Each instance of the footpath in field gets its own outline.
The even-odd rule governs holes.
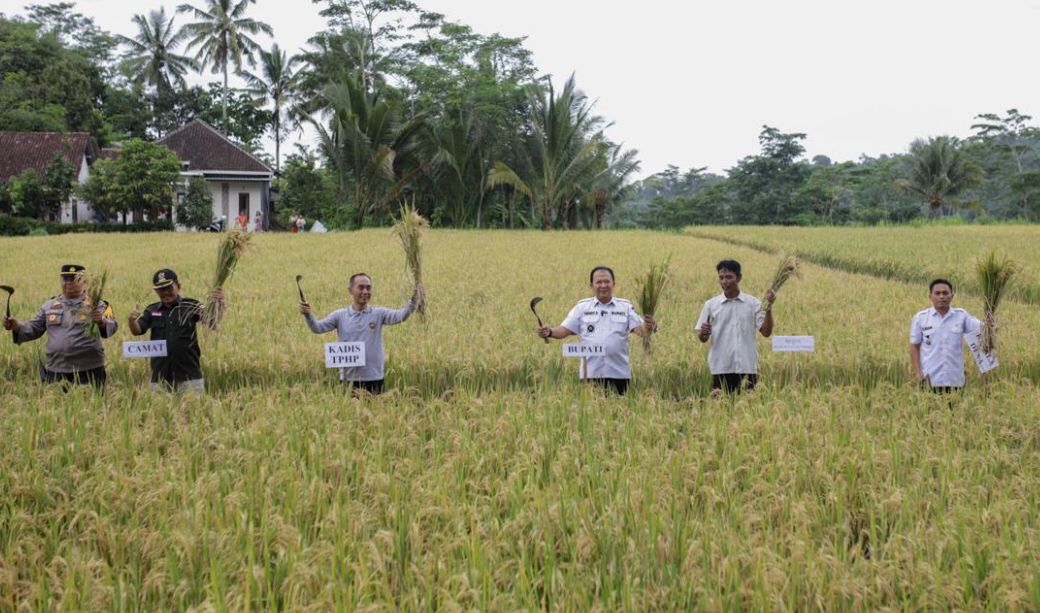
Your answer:
[[[694,226],[684,230],[688,235],[740,245],[772,253],[782,250],[822,266],[889,279],[925,283],[937,277],[947,277],[965,292],[978,293],[973,267],[976,259],[995,248],[1014,258],[1023,267],[1010,295],[1014,299],[1037,304],[1040,298],[1040,226],[983,226],[860,228],[829,228],[753,226]]]

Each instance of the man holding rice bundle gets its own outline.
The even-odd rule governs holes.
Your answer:
[[[582,342],[603,344],[607,355],[584,358],[580,379],[613,390],[620,395],[625,395],[631,378],[628,337],[632,332],[644,338],[657,330],[657,323],[650,314],[643,317],[636,313],[630,301],[614,297],[615,278],[613,270],[605,266],[597,266],[590,272],[590,286],[596,296],[581,300],[573,307],[561,325],[556,327],[543,326],[536,330],[542,338],[563,339],[573,335],[580,335]]]
[[[776,298],[776,293],[772,288],[766,292],[766,307],[762,309],[762,301],[741,291],[739,286],[742,276],[740,263],[734,260],[721,260],[716,267],[718,280],[723,293],[706,301],[697,322],[699,340],[704,343],[711,339],[708,362],[712,378],[712,389],[732,393],[754,388],[758,378],[758,358],[756,340],[756,331],[767,337],[771,336],[774,325],[772,306]]]
[[[150,340],[162,340],[167,342],[167,356],[150,358],[151,384],[153,390],[167,389],[180,394],[188,392],[198,396],[203,394],[205,383],[201,369],[201,350],[198,342],[197,323],[202,320],[206,309],[204,304],[194,299],[181,296],[181,286],[177,275],[172,269],[161,269],[152,276],[152,287],[160,300],[149,305],[142,311],[137,305],[129,315],[129,327],[132,335],[141,335],[150,330]],[[213,293],[214,304],[220,303],[215,320],[209,327],[215,329],[223,310],[223,291],[217,288]]]
[[[932,281],[929,286],[929,296],[933,307],[919,312],[912,318],[910,329],[910,357],[913,370],[919,383],[924,387],[942,393],[962,388],[965,383],[963,341],[964,335],[978,332],[983,324],[964,309],[951,307],[955,292],[951,281],[940,278]]]
[[[46,363],[40,367],[41,379],[46,383],[62,382],[77,384],[90,384],[100,388],[106,382],[105,355],[101,340],[114,335],[118,326],[110,306],[103,300],[96,305],[91,304],[86,287],[85,267],[75,264],[67,264],[60,267],[62,294],[46,301],[30,321],[22,322],[12,317],[4,317],[4,328],[11,331],[16,344],[28,342],[47,334]],[[90,333],[91,324],[95,324],[99,333],[97,338]]]
[[[299,309],[311,331],[317,335],[336,330],[339,342],[363,342],[365,346],[365,366],[340,369],[340,379],[354,390],[355,396],[360,389],[373,395],[383,392],[385,358],[383,349],[382,330],[383,326],[395,325],[406,321],[415,309],[417,297],[423,292],[420,284],[414,287],[411,299],[401,308],[396,310],[383,307],[373,307],[369,304],[372,292],[372,279],[367,273],[356,273],[350,277],[348,288],[353,300],[351,306],[337,310],[318,321],[314,316],[309,302],[301,300]]]

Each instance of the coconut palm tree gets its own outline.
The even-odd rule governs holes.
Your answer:
[[[640,163],[636,158],[638,151],[633,149],[624,150],[621,145],[606,143],[596,163],[592,165],[593,177],[590,190],[583,199],[590,207],[594,215],[594,224],[597,229],[602,228],[604,220],[610,208],[618,204],[631,190],[630,177],[639,170]]]
[[[269,51],[260,50],[259,75],[246,71],[244,76],[249,85],[249,93],[254,96],[255,103],[262,106],[270,102],[273,108],[273,130],[275,139],[276,171],[280,171],[280,143],[283,133],[283,119],[291,120],[299,115],[295,112],[293,101],[298,91],[299,75],[294,71],[299,59],[295,56],[288,56],[275,42]]]
[[[555,221],[589,186],[583,182],[600,152],[602,144],[602,120],[591,113],[591,105],[585,96],[576,89],[575,80],[572,74],[558,96],[550,82],[547,88],[533,86],[529,93],[531,120],[533,131],[529,149],[522,157],[523,170],[521,174],[502,161],[496,162],[488,173],[486,184],[490,188],[506,184],[527,196],[542,221],[543,229],[549,230]]]
[[[262,33],[273,36],[273,30],[270,25],[244,16],[247,8],[255,0],[206,0],[205,11],[188,4],[178,6],[178,12],[191,13],[197,21],[185,25],[183,31],[192,38],[187,46],[188,50],[198,47],[195,59],[212,69],[213,73],[223,73],[222,121],[225,134],[227,130],[228,73],[229,64],[233,65],[236,74],[241,73],[244,59],[253,64],[253,53],[259,49],[257,42],[250,37]]]
[[[154,86],[159,93],[169,93],[175,85],[179,88],[186,87],[184,76],[189,69],[198,70],[198,65],[193,58],[183,55],[178,55],[175,51],[184,41],[187,36],[183,31],[175,31],[173,15],[167,18],[164,7],[150,12],[148,16],[137,14],[131,19],[139,30],[133,38],[119,35],[118,40],[129,49],[125,57],[125,65],[133,76],[133,83]]]
[[[969,160],[959,148],[959,142],[954,138],[943,136],[924,141],[918,140],[911,145],[912,164],[910,178],[898,181],[901,188],[920,197],[929,205],[930,217],[936,218],[941,215],[944,207],[948,205],[963,206],[967,204],[950,200],[967,189],[978,185],[981,180],[981,169]]]
[[[368,216],[389,214],[392,202],[425,171],[426,167],[418,161],[419,133],[426,128],[425,117],[421,115],[408,120],[402,119],[396,106],[389,101],[381,99],[378,93],[367,93],[359,79],[350,78],[328,86],[323,93],[330,118],[327,126],[319,119],[311,119],[319,134],[323,153],[337,172],[343,192],[348,195],[355,210],[355,224],[360,228]]]

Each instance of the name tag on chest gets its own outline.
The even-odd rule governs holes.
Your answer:
[[[325,343],[325,356],[326,368],[346,368],[361,367],[366,365],[365,342],[336,342],[336,343]]]
[[[141,358],[168,357],[168,352],[167,341],[163,340],[156,340],[154,341],[133,342],[129,341],[123,343],[123,358]]]
[[[606,349],[604,345],[591,343],[569,343],[563,345],[563,357],[568,358],[593,357],[601,357],[606,355]]]

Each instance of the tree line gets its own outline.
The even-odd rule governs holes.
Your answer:
[[[195,117],[208,122],[276,169],[278,195],[274,221],[295,211],[337,229],[387,224],[403,202],[415,205],[435,225],[457,227],[549,228],[660,227],[716,223],[817,224],[904,222],[920,216],[950,214],[1036,220],[1040,215],[1040,138],[1029,117],[1013,109],[1002,115],[979,115],[971,138],[940,137],[913,143],[909,152],[836,164],[824,156],[805,160],[804,135],[763,126],[760,152],[742,159],[724,174],[672,167],[633,183],[640,169],[637,152],[610,141],[605,132],[611,123],[598,114],[573,77],[560,84],[538,71],[522,39],[482,34],[407,0],[316,0],[327,26],[294,52],[262,43],[275,29],[249,15],[254,0],[201,0],[132,16],[129,35],[107,33],[68,2],[27,6],[24,15],[0,18],[0,130],[89,132],[101,146],[119,144],[124,156],[95,163],[92,181],[77,192],[106,216],[121,212],[142,216],[160,213],[170,198],[177,162],[152,143]],[[71,194],[73,176],[55,159],[44,176],[20,176],[0,187],[0,212],[40,217]],[[282,142],[305,127],[317,134],[317,144],[283,154]],[[189,87],[188,75],[209,72],[220,80]],[[189,199],[199,220],[206,214],[201,196]],[[261,149],[265,135],[274,141],[273,156]],[[245,86],[231,87],[231,75],[238,75]]]

